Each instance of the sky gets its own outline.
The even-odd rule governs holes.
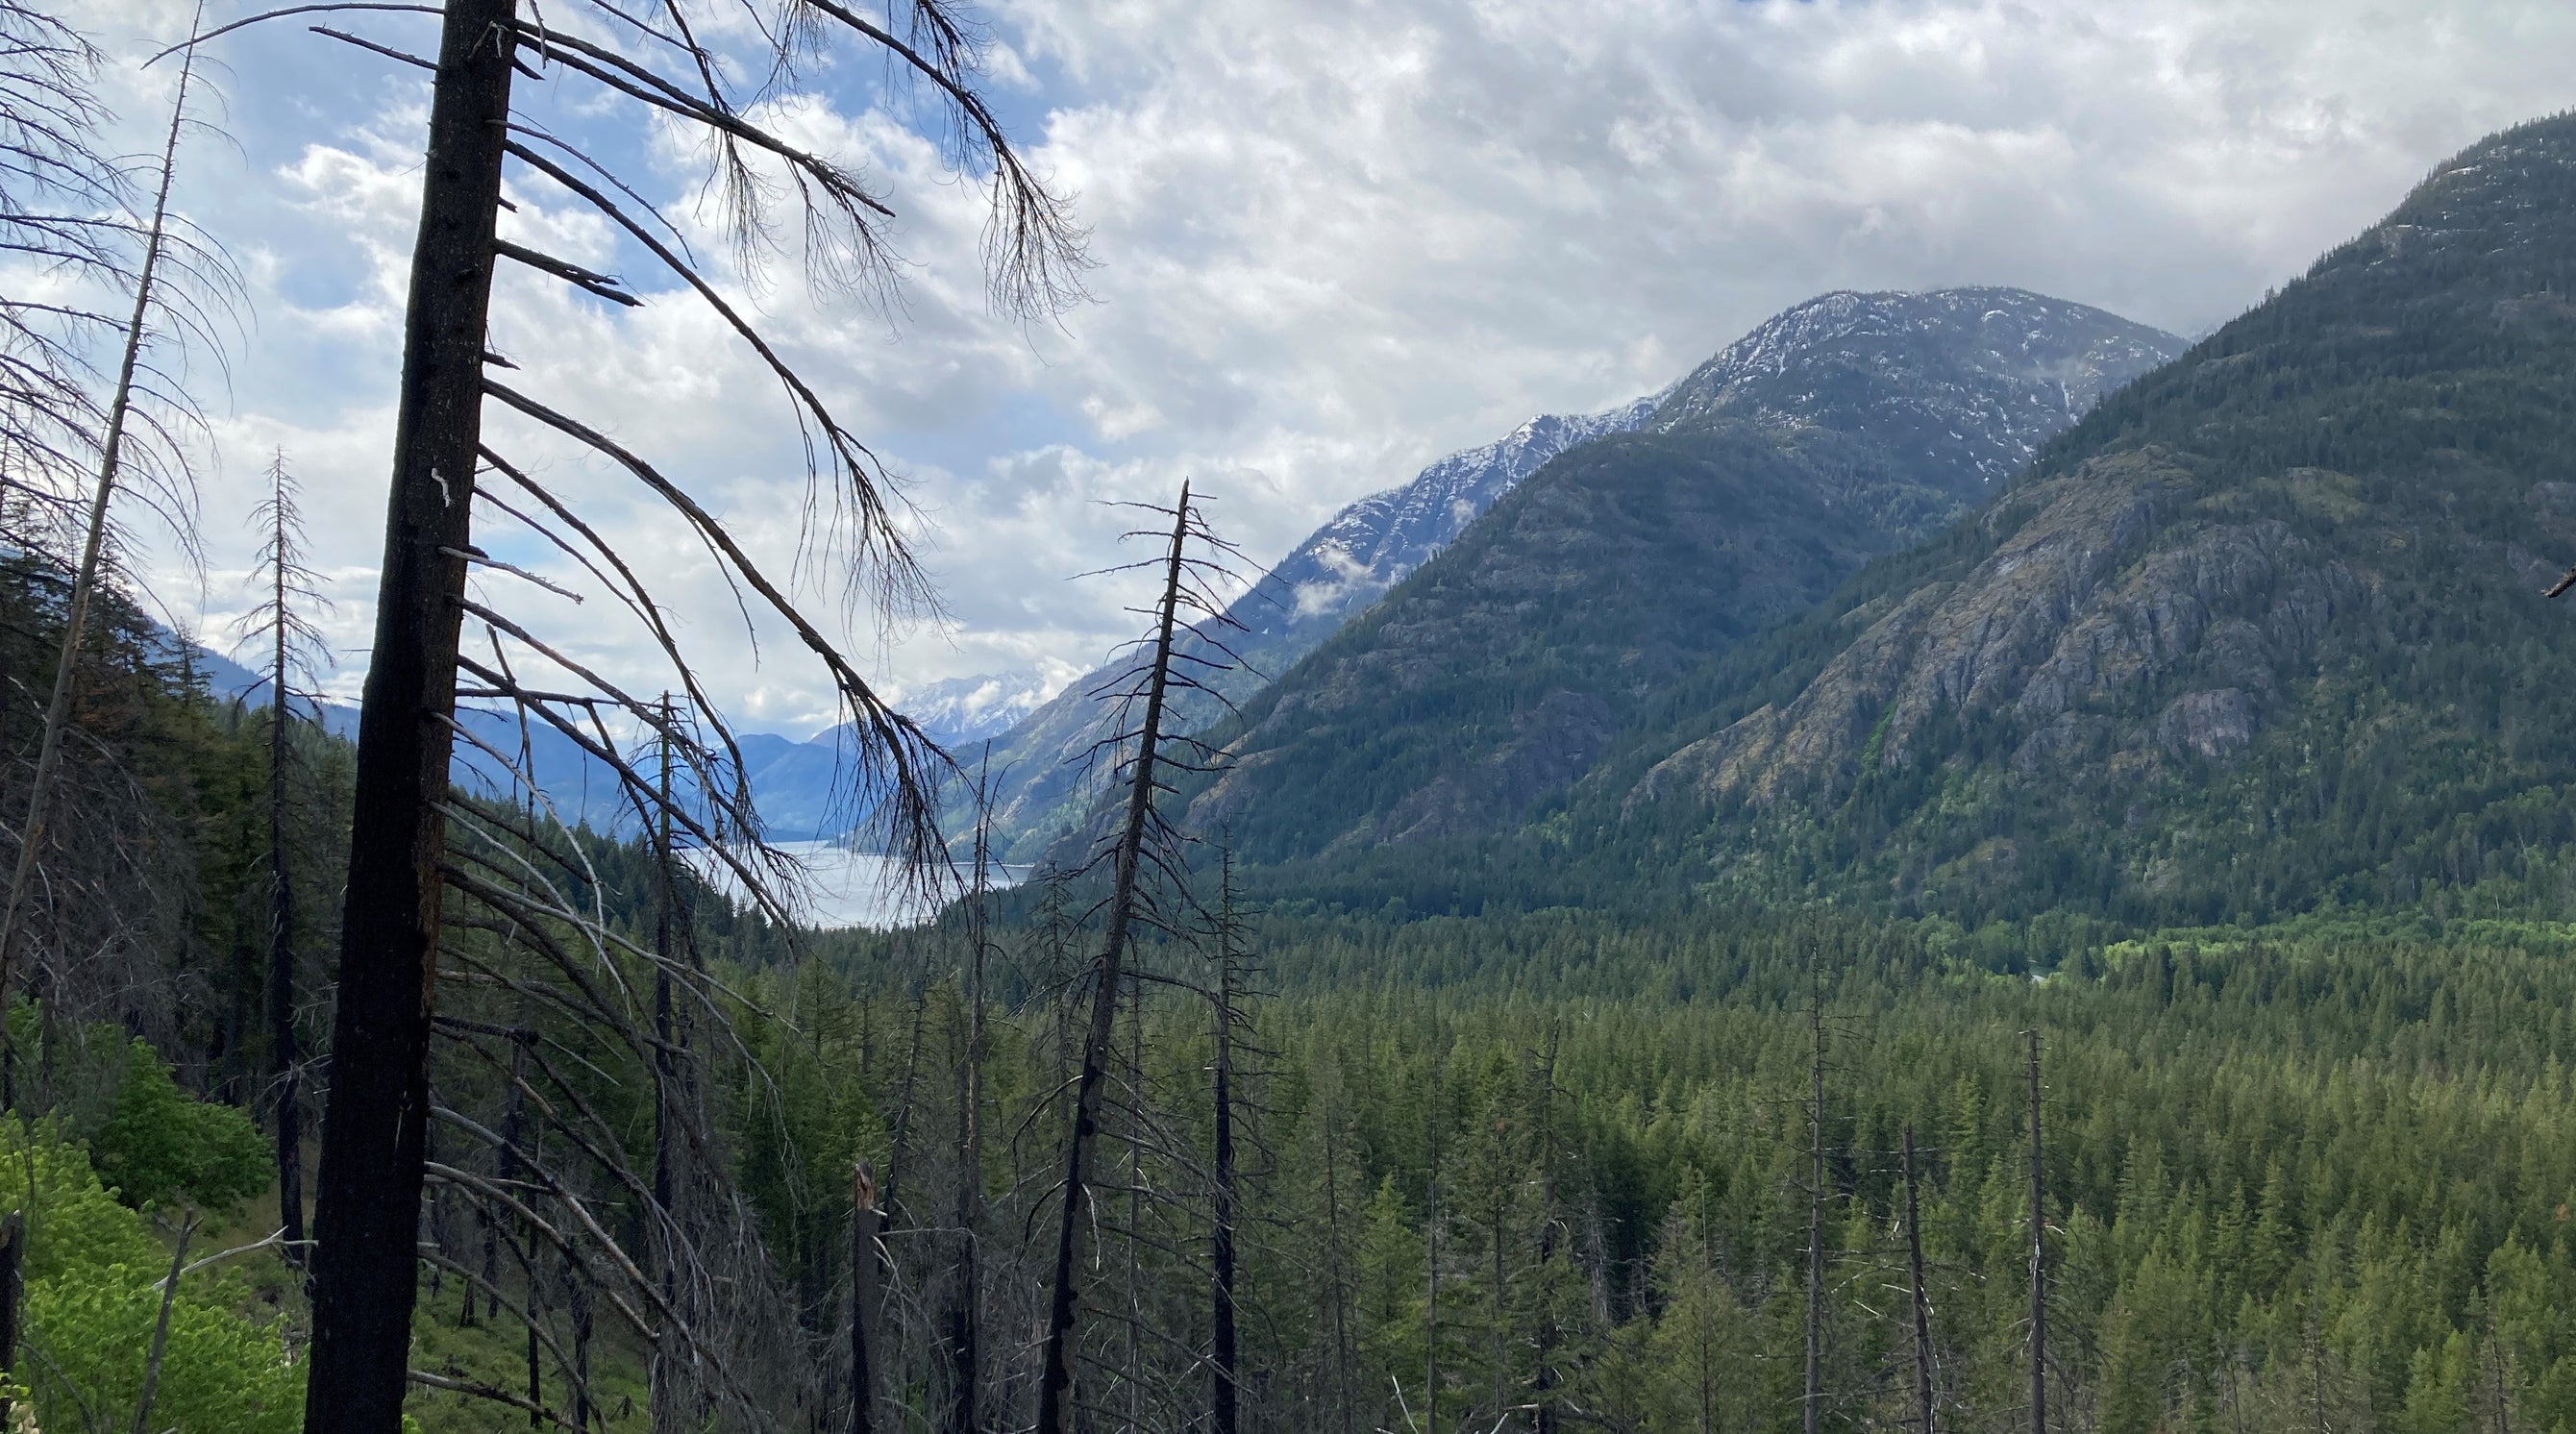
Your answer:
[[[828,529],[814,526],[792,413],[754,357],[668,275],[538,175],[513,172],[504,235],[625,278],[648,302],[620,310],[505,265],[492,330],[524,388],[645,454],[734,530],[868,677],[898,694],[969,673],[1077,674],[1137,627],[1135,578],[1078,576],[1120,562],[1131,502],[1167,500],[1185,477],[1251,561],[1273,561],[1343,504],[1544,412],[1594,411],[1660,388],[1772,313],[1825,290],[2019,285],[2194,336],[2226,320],[2392,206],[2434,165],[2487,132],[2576,104],[2576,8],[2557,0],[2098,0],[2045,4],[1751,0],[988,0],[982,80],[1012,137],[1087,229],[1086,300],[1037,322],[994,312],[980,264],[984,187],[950,169],[931,108],[860,46],[841,46],[765,101],[765,118],[864,173],[891,209],[892,299],[831,293],[806,282],[792,222],[767,265],[736,265],[705,200],[703,152],[558,73],[519,83],[522,116],[584,143],[700,246],[721,286],[899,480],[942,611],[897,622],[846,600]],[[307,31],[303,16],[242,30],[210,46],[213,132],[190,137],[177,202],[231,253],[243,279],[238,323],[219,353],[188,354],[210,420],[200,482],[202,564],[137,520],[137,563],[163,607],[220,649],[249,597],[250,511],[276,452],[300,479],[344,694],[363,681],[428,94],[419,72]],[[504,423],[496,440],[574,501],[674,606],[687,653],[739,726],[802,737],[835,720],[828,679],[776,622],[746,622],[714,561],[634,482]],[[132,149],[165,120],[173,65],[137,62],[188,31],[191,3],[83,0]],[[669,682],[655,652],[597,596],[579,606],[503,573],[476,580],[566,655],[641,691]],[[430,17],[382,12],[320,19],[400,49],[434,51]],[[477,534],[496,555],[570,586],[580,575],[533,538],[490,522]],[[701,24],[736,55],[755,38],[731,0],[701,0]],[[580,0],[547,0],[547,23],[579,28]],[[264,9],[217,0],[209,23]]]

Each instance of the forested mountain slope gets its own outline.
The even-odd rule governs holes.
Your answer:
[[[1869,558],[1932,534],[1967,510],[2101,394],[2180,349],[2179,340],[2098,310],[2009,289],[1960,289],[1920,295],[1831,293],[1775,317],[1672,388],[1640,429],[1570,449],[1519,486],[1452,546],[1248,705],[1230,741],[1233,769],[1193,801],[1189,820],[1202,830],[1231,824],[1248,857],[1271,861],[1506,831],[1607,753],[1642,706],[1709,655],[1818,600]]]
[[[2067,907],[2147,922],[2265,916],[2330,903],[2408,903],[2486,881],[2488,897],[2564,899],[2562,861],[2576,832],[2576,612],[2541,595],[2576,556],[2576,302],[2576,119],[2560,117],[2493,136],[2441,168],[2388,217],[2175,363],[2118,393],[2043,452],[2009,495],[1938,542],[1865,571],[1816,614],[1681,685],[1556,822],[1600,881],[1619,871],[1776,898],[1824,895],[1977,919]]]

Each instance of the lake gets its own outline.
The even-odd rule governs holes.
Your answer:
[[[806,871],[800,898],[789,903],[801,924],[817,929],[888,928],[917,924],[935,914],[939,902],[923,900],[906,888],[901,865],[885,856],[824,841],[777,841],[773,847],[801,864]],[[738,901],[743,896],[742,886],[729,867],[700,853],[693,854],[694,862],[711,883]],[[994,866],[990,881],[998,889],[1014,885],[1027,875],[1027,868]]]

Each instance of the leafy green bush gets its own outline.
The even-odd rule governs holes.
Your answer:
[[[32,1388],[37,1424],[41,1428],[125,1427],[135,1407],[171,1256],[139,1212],[120,1203],[102,1182],[88,1152],[49,1120],[31,1127],[0,1121],[0,1208],[23,1211],[26,1221],[26,1298],[21,1376]],[[301,1372],[289,1359],[279,1331],[234,1312],[250,1298],[242,1278],[219,1269],[187,1275],[173,1304],[170,1335],[150,1426],[183,1434],[290,1434],[301,1424]],[[164,1112],[159,1126],[141,1120],[138,1129],[201,1129],[201,1116]],[[239,1186],[229,1186],[203,1182],[198,1188],[217,1193]]]
[[[271,1150],[247,1114],[237,1108],[193,1100],[180,1090],[149,1045],[139,1038],[130,1042],[109,1119],[92,1140],[92,1159],[100,1175],[127,1205],[139,1207],[166,1202],[175,1196],[212,1211],[232,1206],[262,1191],[270,1181]]]

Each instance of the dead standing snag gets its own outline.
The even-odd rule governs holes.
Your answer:
[[[641,808],[659,806],[704,846],[767,883],[785,870],[761,845],[740,756],[646,593],[614,550],[497,453],[483,426],[486,398],[616,463],[681,515],[730,579],[791,626],[832,677],[858,742],[851,797],[908,857],[934,851],[929,776],[943,757],[874,693],[682,484],[536,396],[490,383],[489,308],[499,258],[618,304],[638,297],[605,276],[498,238],[505,163],[604,214],[748,341],[785,388],[815,476],[826,484],[849,580],[889,614],[918,609],[928,597],[896,522],[894,493],[874,458],[708,280],[648,203],[577,147],[513,113],[516,84],[563,84],[631,101],[707,136],[731,236],[747,257],[767,239],[770,185],[753,164],[778,166],[803,210],[808,272],[828,283],[882,288],[890,278],[877,225],[890,209],[850,172],[765,130],[725,88],[729,59],[705,45],[681,0],[647,20],[607,0],[544,16],[508,0],[449,0],[444,6],[300,5],[271,15],[350,11],[391,26],[431,13],[442,22],[435,64],[371,38],[324,32],[434,73],[420,223],[413,258],[377,626],[362,710],[331,1081],[320,1158],[307,1428],[391,1433],[404,1396],[438,986],[510,989],[523,1006],[582,1024],[658,1063],[671,1054],[621,969],[652,964],[692,1003],[721,999],[686,963],[620,939],[585,899],[581,852],[549,835],[532,796],[522,821],[461,807],[449,792],[464,621],[474,616],[492,654],[470,664],[481,693],[576,738]],[[1074,297],[1080,238],[977,100],[966,28],[937,0],[908,7],[918,45],[834,5],[784,0],[760,19],[773,77],[789,75],[805,49],[836,33],[882,51],[937,90],[956,126],[958,160],[989,179],[994,213],[987,267],[1004,308],[1035,313]],[[647,624],[694,712],[683,721],[604,685],[571,694],[521,683],[513,659],[569,667],[520,625],[465,594],[471,567],[509,571],[474,543],[478,500],[572,555]],[[566,1265],[602,1282],[612,1308],[695,1342],[692,1292],[722,1285],[697,1269],[671,1298],[643,1267],[693,1266],[693,1254],[628,1259],[592,1211],[586,1189],[636,1186],[609,1141],[573,1138],[598,1123],[556,1102],[555,1159],[591,1152],[575,1180],[507,1141],[503,1153],[542,1188],[508,1196],[516,1229],[551,1232]],[[674,750],[683,790],[668,800],[614,741],[612,717]],[[514,975],[442,934],[449,928],[554,967],[548,979]],[[477,496],[486,457],[540,507],[514,507]],[[451,1166],[464,1198],[494,1207],[508,1191]],[[512,783],[535,792],[525,760],[475,738]],[[659,1206],[647,1221],[658,1241],[683,1235]],[[718,1390],[737,1410],[765,1419],[740,1390]],[[512,1038],[526,1061],[539,1052],[534,1033]]]

